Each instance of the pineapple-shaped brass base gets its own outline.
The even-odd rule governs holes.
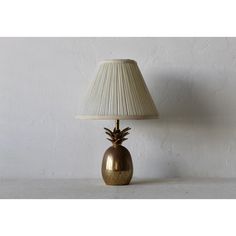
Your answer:
[[[102,175],[104,180],[106,184],[111,185],[126,185],[130,183],[133,173],[133,166],[131,157],[130,153],[125,147],[121,145],[123,141],[128,139],[124,137],[130,133],[126,132],[131,129],[129,128],[125,128],[124,130],[120,131],[119,126],[119,122],[117,126],[113,131],[112,131],[106,128],[105,127],[106,133],[111,137],[107,139],[112,142],[113,145],[107,149],[103,157],[102,168]]]

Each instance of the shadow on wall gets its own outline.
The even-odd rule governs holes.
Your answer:
[[[221,139],[222,137],[217,137],[216,133],[211,131],[227,123],[222,124],[221,114],[217,103],[214,98],[219,90],[221,84],[217,84],[218,82],[212,85],[208,80],[208,76],[200,75],[185,75],[189,73],[181,72],[176,72],[174,73],[170,73],[154,76],[151,86],[152,90],[151,91],[153,99],[157,106],[160,113],[160,119],[156,120],[151,120],[144,123],[140,123],[141,126],[145,126],[145,129],[149,129],[153,131],[154,126],[159,127],[164,126],[169,128],[174,127],[180,129],[179,127],[184,127],[184,130],[190,130],[193,126],[198,128],[199,132],[208,132],[208,138],[212,135],[212,139]],[[162,172],[157,174],[157,176],[162,176],[166,178],[181,177],[188,175],[192,170],[183,170],[181,166],[181,153],[175,153],[171,148],[172,152],[166,152],[162,155],[169,155],[149,160],[149,166],[145,166],[147,171],[151,164],[151,172]],[[184,134],[181,138],[186,140],[186,146],[188,141]],[[153,153],[158,153],[154,144]],[[159,139],[158,141],[158,146],[162,145]],[[184,146],[184,140],[180,145]],[[225,80],[218,78],[218,81]],[[211,75],[212,79],[216,75]]]
[[[212,103],[211,96],[215,92],[214,87],[212,90],[207,87],[204,81],[207,81],[207,77],[201,76],[201,78],[195,78],[187,77],[183,74],[175,73],[177,74],[168,74],[157,77],[153,82],[153,87],[156,92],[153,96],[154,101],[157,101],[158,110],[159,110],[161,119],[157,121],[160,122],[168,120],[173,122],[177,122],[182,121],[186,124],[190,123],[191,124],[193,120],[200,125],[217,125],[218,120],[214,118],[217,114],[218,110],[218,106],[214,103]]]

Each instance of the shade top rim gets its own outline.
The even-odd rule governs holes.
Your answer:
[[[100,62],[101,64],[106,63],[133,63],[137,64],[138,63],[134,60],[130,59],[106,59]]]

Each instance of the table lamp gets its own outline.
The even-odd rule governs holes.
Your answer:
[[[128,127],[122,130],[120,128],[120,120],[133,120],[158,118],[158,112],[139,69],[136,61],[128,59],[103,60],[99,65],[98,71],[95,79],[91,85],[84,103],[84,109],[79,116],[80,119],[115,120],[115,126],[113,130],[104,127],[105,133],[110,137],[106,138],[113,144],[105,152],[102,163],[102,174],[104,181],[107,185],[126,185],[130,183],[133,173],[133,166],[130,152],[121,144],[127,139],[126,137],[129,133],[130,128]]]

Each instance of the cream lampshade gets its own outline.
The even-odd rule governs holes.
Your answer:
[[[129,184],[133,174],[133,166],[131,156],[129,152],[125,147],[120,144],[128,138],[124,137],[129,134],[128,131],[131,128],[126,128],[120,131],[119,120],[142,119],[149,119],[158,118],[159,115],[145,82],[136,62],[136,61],[128,59],[116,59],[114,60],[107,60],[100,63],[96,78],[92,83],[86,97],[83,110],[79,117],[81,119],[93,119],[116,120],[116,127],[112,130],[105,128],[106,132],[109,136],[108,140],[112,142],[112,146],[106,150],[103,158],[102,169],[102,175],[106,184],[111,185],[120,185]]]
[[[134,60],[124,59],[120,59],[118,60],[108,60],[101,62],[96,77],[91,86],[87,95],[83,112],[79,117],[83,119],[112,119],[116,120],[137,119],[143,119],[158,118],[158,112],[139,69],[137,64]]]

